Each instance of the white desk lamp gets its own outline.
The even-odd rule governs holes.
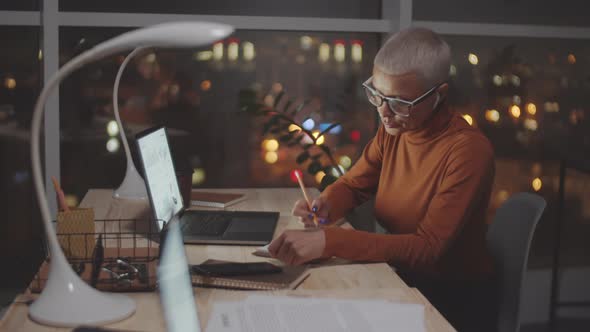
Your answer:
[[[125,153],[127,161],[125,176],[122,183],[113,193],[113,197],[117,198],[138,199],[147,199],[147,192],[145,182],[139,174],[134,164],[130,151],[128,143],[120,117],[118,103],[118,90],[121,77],[126,66],[129,62],[136,54],[145,49],[144,47],[138,47],[128,54],[122,63],[117,73],[113,90],[113,108],[121,139],[123,143]]]
[[[180,22],[162,24],[135,30],[110,39],[75,57],[54,74],[44,87],[35,105],[31,130],[31,155],[34,185],[39,203],[50,252],[51,261],[48,278],[43,291],[38,298],[29,308],[29,315],[34,321],[51,326],[75,326],[85,324],[104,324],[121,320],[133,314],[135,310],[135,302],[127,296],[101,292],[87,285],[72,269],[61,249],[51,221],[51,217],[45,191],[40,159],[39,137],[45,102],[55,87],[67,76],[87,63],[122,51],[139,47],[195,47],[212,43],[227,36],[233,32],[233,27],[223,24],[200,22]]]

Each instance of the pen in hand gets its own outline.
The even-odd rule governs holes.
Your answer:
[[[299,184],[301,190],[308,207],[309,211],[312,211],[311,201],[308,196],[305,189],[301,176],[300,171],[297,170],[294,172]],[[318,221],[315,212],[312,212],[312,216],[313,216],[312,220],[315,226],[318,227]]]

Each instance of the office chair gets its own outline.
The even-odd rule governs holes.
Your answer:
[[[538,195],[529,193],[517,193],[511,197],[498,208],[492,223],[489,227],[486,235],[487,245],[496,263],[499,286],[498,332],[517,332],[520,328],[520,322],[519,318],[522,286],[532,239],[536,226],[546,206],[546,201]]]

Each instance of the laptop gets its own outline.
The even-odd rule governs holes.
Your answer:
[[[279,216],[279,212],[243,211],[206,211],[185,209],[176,176],[165,127],[155,127],[142,132],[136,136],[138,149],[144,172],[144,178],[153,214],[159,231],[165,227],[165,223],[177,215],[179,216],[179,225],[185,243],[206,244],[264,245],[271,241],[275,231]]]

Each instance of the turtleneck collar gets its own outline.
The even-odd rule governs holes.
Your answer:
[[[449,108],[447,102],[443,101],[437,107],[430,119],[427,120],[423,127],[423,128],[402,133],[408,142],[414,144],[421,144],[432,140],[440,135],[448,128],[454,113]]]

